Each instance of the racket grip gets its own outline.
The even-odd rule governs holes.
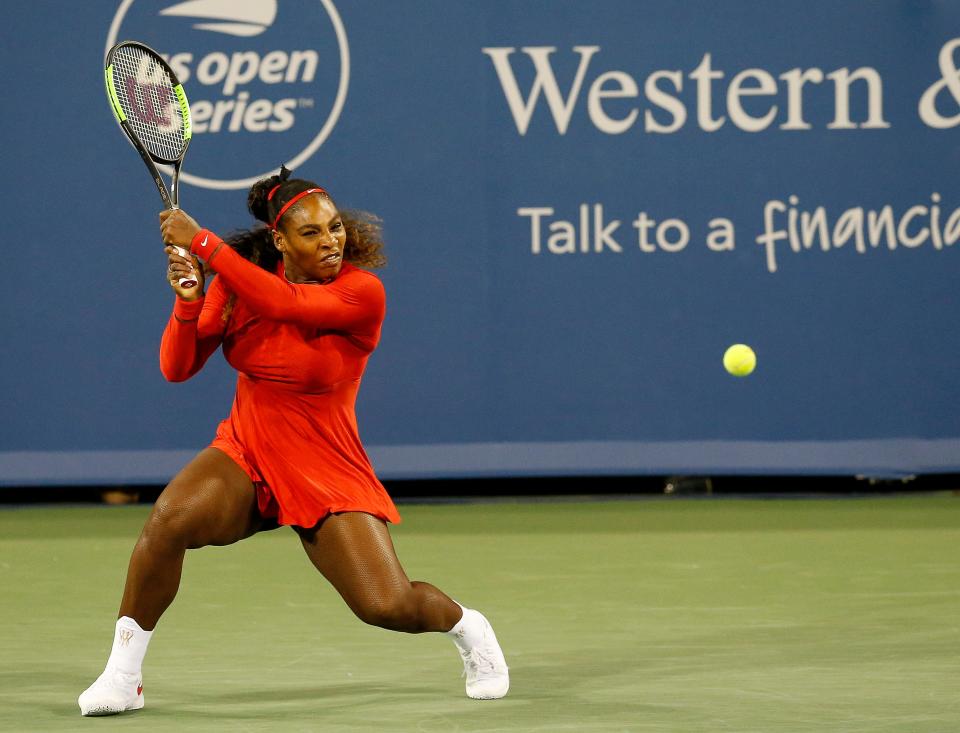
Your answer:
[[[187,276],[178,280],[180,287],[187,289],[195,287],[198,282],[196,277]],[[179,255],[192,263],[192,259],[190,253],[185,249],[179,246],[173,245]]]

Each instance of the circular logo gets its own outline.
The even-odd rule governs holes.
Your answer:
[[[349,48],[343,24],[332,0],[138,0],[122,0],[107,34],[106,50],[120,40],[136,40],[148,44],[167,59],[184,87],[191,108],[193,139],[180,180],[204,188],[224,190],[245,188],[276,171],[281,161],[294,170],[316,153],[334,129],[346,99],[350,73]]]

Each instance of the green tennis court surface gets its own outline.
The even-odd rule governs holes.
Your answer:
[[[19,731],[704,731],[931,732],[960,731],[960,499],[948,494],[904,497],[827,500],[661,500],[401,506],[405,522],[394,530],[398,551],[412,578],[430,580],[462,602],[483,610],[494,624],[512,670],[512,690],[505,700],[482,702],[466,699],[454,645],[440,635],[407,636],[368,627],[356,620],[305,558],[293,533],[283,528],[230,547],[189,552],[179,597],[155,633],[144,669],[146,710],[112,718],[82,719],[74,701],[106,662],[127,561],[148,507],[33,508],[0,510],[0,729]]]

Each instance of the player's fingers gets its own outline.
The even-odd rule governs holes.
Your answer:
[[[163,241],[169,244],[176,245],[179,237],[177,227],[173,225],[168,221],[167,225],[161,228],[161,230]]]

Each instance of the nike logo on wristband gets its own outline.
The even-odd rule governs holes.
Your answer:
[[[204,239],[201,243],[199,247],[204,248],[207,246],[208,240],[208,236],[210,235],[205,235]]]

